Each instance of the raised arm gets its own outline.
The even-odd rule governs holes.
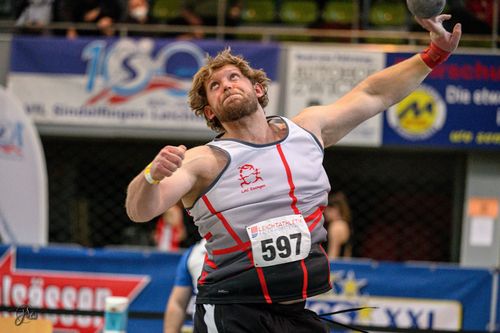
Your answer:
[[[324,148],[333,145],[364,121],[385,110],[392,105],[400,101],[418,87],[435,66],[442,62],[457,48],[461,33],[461,27],[458,23],[451,33],[444,29],[442,22],[450,18],[450,15],[440,15],[430,19],[416,19],[423,27],[430,31],[431,46],[421,54],[416,55],[406,60],[373,74],[358,84],[355,88],[332,104],[307,108],[294,118],[295,122],[312,132],[323,141]]]

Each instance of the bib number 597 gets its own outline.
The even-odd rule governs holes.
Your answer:
[[[297,256],[300,254],[301,237],[300,233],[289,234],[289,237],[285,236],[280,236],[275,239],[266,239],[261,241],[262,254],[262,258],[266,261],[272,261],[276,259],[276,255],[283,259],[288,258],[293,254]]]
[[[301,215],[295,214],[268,219],[248,226],[247,231],[251,244],[253,263],[255,267],[265,267],[283,264],[298,261],[306,258],[309,254],[311,246],[311,237],[310,232],[306,223]]]

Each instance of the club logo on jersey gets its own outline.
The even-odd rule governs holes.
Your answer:
[[[422,85],[418,89],[400,102],[389,109],[387,115],[388,124],[400,135],[405,138],[412,141],[423,140],[430,138],[437,132],[442,129],[446,119],[446,105],[438,92],[430,86]]]
[[[239,176],[240,186],[242,189],[241,193],[262,189],[266,187],[266,185],[262,183],[264,179],[261,177],[261,173],[260,169],[250,164],[245,164],[239,168]]]

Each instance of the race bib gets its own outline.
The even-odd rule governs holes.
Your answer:
[[[302,215],[288,215],[259,222],[247,227],[247,231],[251,244],[254,263],[254,267],[266,267],[301,260],[307,257],[310,251],[311,245],[311,236],[307,225]]]

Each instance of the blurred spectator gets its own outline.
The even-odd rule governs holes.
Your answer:
[[[158,218],[154,237],[158,249],[164,251],[178,251],[181,246],[181,242],[186,238],[186,229],[184,225],[184,219],[183,210],[180,204],[173,206]]]
[[[69,38],[75,38],[79,35],[85,34],[90,35],[100,34],[106,36],[112,36],[116,33],[112,23],[119,21],[122,15],[122,10],[120,0],[60,0],[60,4],[58,8],[58,14],[59,20],[64,22],[85,23],[96,23],[99,32],[78,30],[76,28],[72,27],[67,30],[66,35]]]
[[[325,209],[324,213],[325,219],[325,226],[328,232],[327,252],[329,259],[333,259],[341,257],[352,257],[352,244],[351,211],[346,197],[343,192],[331,193],[328,200],[328,205]]]
[[[475,17],[481,21],[486,23],[490,27],[490,31],[493,27],[493,16],[494,18],[493,10],[494,12],[493,0],[465,0],[465,6],[466,10],[474,14]],[[500,11],[500,5],[498,10]]]
[[[187,316],[192,318],[195,308],[195,299],[197,292],[197,284],[198,278],[201,274],[206,252],[205,245],[206,241],[203,239],[197,243],[186,251],[181,258],[177,266],[174,286],[169,297],[166,309],[164,315],[164,333],[179,333]]]
[[[158,23],[151,15],[150,6],[148,0],[128,0],[127,5],[124,21],[122,22],[130,24],[153,24]],[[158,36],[158,34],[156,33],[136,31],[128,31],[128,36],[141,36],[146,35],[150,36],[153,35]]]
[[[173,21],[168,23],[173,24],[187,25],[196,27],[203,26],[216,26],[218,23],[218,0],[184,0],[181,16],[178,20]],[[242,4],[242,0],[228,0],[226,3],[225,26],[231,27],[239,24],[241,20]],[[184,34],[177,37],[181,39],[198,38],[204,38],[205,36],[204,30],[196,28],[192,34]],[[229,40],[233,36],[228,36]]]
[[[128,0],[126,13],[125,20],[126,23],[130,23],[141,24],[150,23],[151,19],[150,14],[150,9],[149,4],[147,0]]]
[[[37,33],[47,32],[43,28],[52,22],[54,14],[54,0],[22,0],[17,3],[14,9],[14,13],[16,20],[16,26],[21,28],[20,32]]]

